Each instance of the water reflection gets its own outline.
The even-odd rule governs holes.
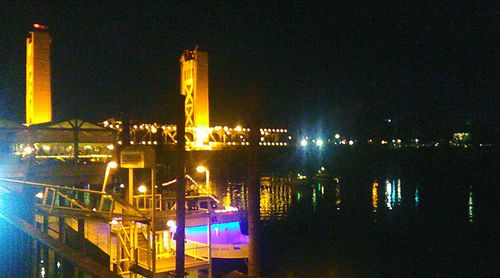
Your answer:
[[[393,202],[392,201],[393,192],[392,188],[393,188],[391,183],[387,178],[386,183],[386,189],[385,194],[386,198],[385,199],[385,203],[388,209],[391,210],[392,210],[393,207],[392,206]]]
[[[377,180],[375,180],[372,185],[372,202],[373,212],[375,212],[377,211],[379,198],[378,197],[378,188],[379,184],[378,184]]]
[[[397,187],[396,192],[397,196],[396,203],[399,204],[401,203],[401,182],[399,178],[397,181],[396,189]]]
[[[385,184],[385,203],[386,207],[390,210],[400,205],[402,200],[401,187],[401,179],[393,180],[386,179]],[[375,180],[372,186],[372,202],[373,210],[375,213],[378,206],[378,182]]]
[[[418,183],[415,188],[415,205],[417,208],[420,204],[419,189]]]
[[[312,196],[312,200],[313,210],[316,210],[317,204],[317,196],[316,187],[313,188]]]
[[[345,205],[343,199],[351,193],[359,189],[352,184],[345,185],[337,178],[320,182],[304,184],[298,184],[289,178],[279,177],[266,177],[261,179],[260,196],[260,208],[261,220],[279,220],[288,217],[291,206],[299,206],[303,209],[309,209],[315,211],[321,210],[325,207],[330,207],[335,210],[339,210]],[[417,208],[421,206],[421,190],[422,186],[418,183],[410,181],[403,181],[399,178],[385,178],[381,179],[375,179],[369,186],[361,185],[367,190],[371,190],[371,205],[372,213],[378,214],[382,211],[393,211],[402,206],[406,202]],[[242,182],[225,182],[217,185],[217,195],[225,206],[234,206],[244,210],[248,207],[247,185]],[[470,224],[475,221],[475,196],[471,186],[469,188],[467,202],[467,220]],[[362,200],[356,199],[353,204],[362,205]]]
[[[340,210],[341,202],[341,186],[340,182],[337,182],[336,184],[335,191],[336,193],[335,202],[337,210]]]
[[[472,187],[469,187],[468,202],[468,218],[467,218],[469,223],[472,223],[474,220],[474,198],[472,190]]]
[[[272,178],[268,180],[261,180],[260,199],[260,208],[261,220],[282,219],[286,217],[288,213],[289,208],[292,202],[292,190],[288,184],[288,180],[279,178]]]

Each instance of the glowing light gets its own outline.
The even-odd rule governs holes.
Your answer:
[[[145,193],[147,191],[147,187],[145,185],[141,185],[138,187],[138,191],[141,193]]]
[[[242,131],[242,127],[239,125],[237,125],[234,130],[238,132]]]
[[[317,139],[316,141],[316,145],[319,147],[323,146],[323,144],[324,144],[322,139]]]
[[[112,161],[108,163],[108,167],[112,169],[114,169],[118,167],[118,166],[117,162],[113,161]]]
[[[349,140],[348,144],[352,146],[354,143],[354,141],[353,140]]]
[[[205,166],[201,165],[200,165],[196,167],[196,171],[199,173],[202,173],[206,171],[207,170]]]
[[[47,145],[42,145],[42,149],[45,151],[50,151],[51,147]]]
[[[304,147],[308,145],[308,141],[306,139],[302,139],[300,144],[301,144],[302,147]]]
[[[39,24],[33,24],[33,27],[37,29],[43,30],[47,29],[47,26]]]
[[[107,149],[112,150],[114,150],[114,145],[113,144],[109,144],[108,146],[107,144]]]
[[[34,152],[34,148],[33,148],[29,146],[25,147],[24,146],[23,153],[25,155],[29,155],[33,153]]]
[[[174,228],[175,230],[176,226],[176,222],[173,220],[168,220],[167,223],[167,227],[172,228]]]
[[[335,139],[339,139],[340,138],[340,134],[335,134]]]
[[[123,183],[118,186],[121,188],[125,188],[125,185]]]
[[[226,206],[228,207],[224,207],[224,209],[220,209],[214,210],[216,214],[217,213],[233,212],[237,212],[238,210],[238,208],[230,206]]]
[[[41,199],[42,199],[44,194],[42,193],[44,192],[40,192],[36,194],[35,197]]]
[[[196,140],[195,145],[198,146],[202,146],[206,141],[207,143],[210,133],[210,128],[206,127],[200,127],[200,126],[195,129],[195,138]]]

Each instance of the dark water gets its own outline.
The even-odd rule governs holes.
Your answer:
[[[270,277],[494,277],[500,274],[499,208],[498,153],[491,151],[443,153],[432,151],[416,154],[401,154],[397,156],[376,156],[366,155],[334,157],[337,161],[324,160],[329,177],[322,180],[300,184],[286,175],[264,176],[261,182],[261,216],[262,224],[261,255],[263,272]],[[221,181],[217,185],[217,194],[227,203],[244,209],[246,202],[246,185],[244,181]],[[214,273],[221,273],[228,268],[225,262],[215,262]],[[309,161],[319,167],[321,163]]]

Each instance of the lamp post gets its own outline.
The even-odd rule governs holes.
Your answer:
[[[196,171],[199,173],[201,173],[205,172],[205,178],[206,190],[209,195],[211,194],[210,181],[210,174],[209,169],[202,165],[200,165],[196,167]]]
[[[112,161],[108,163],[106,168],[105,175],[102,187],[102,193],[105,193],[106,186],[108,181],[110,170],[113,169],[117,168],[117,162],[113,161]]]

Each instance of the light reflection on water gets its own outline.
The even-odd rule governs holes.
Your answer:
[[[472,189],[472,187],[469,187],[468,205],[468,215],[467,219],[469,223],[472,223],[474,220],[474,199]]]
[[[260,196],[260,208],[261,220],[281,220],[287,217],[292,207],[300,205],[311,208],[314,212],[320,209],[320,204],[326,203],[326,207],[331,206],[338,211],[345,206],[343,199],[352,194],[354,184],[346,184],[338,178],[320,182],[298,183],[294,180],[287,177],[265,177],[261,179]],[[377,214],[383,211],[388,212],[396,210],[403,205],[407,204],[418,208],[421,203],[420,191],[421,187],[419,183],[403,180],[399,178],[374,179],[370,184],[361,184],[360,188],[368,191],[371,196],[371,212]],[[222,199],[224,205],[230,205],[245,210],[247,206],[247,185],[243,182],[227,182],[217,186],[216,195]],[[474,220],[475,205],[473,192],[471,186],[468,191],[467,208],[467,221],[471,224]],[[354,200],[355,205],[362,205],[362,201]],[[344,186],[348,191],[344,193]],[[348,205],[352,205],[352,201]]]
[[[378,197],[378,188],[379,184],[378,184],[377,180],[375,180],[372,185],[372,202],[373,212],[377,212],[379,198]]]

